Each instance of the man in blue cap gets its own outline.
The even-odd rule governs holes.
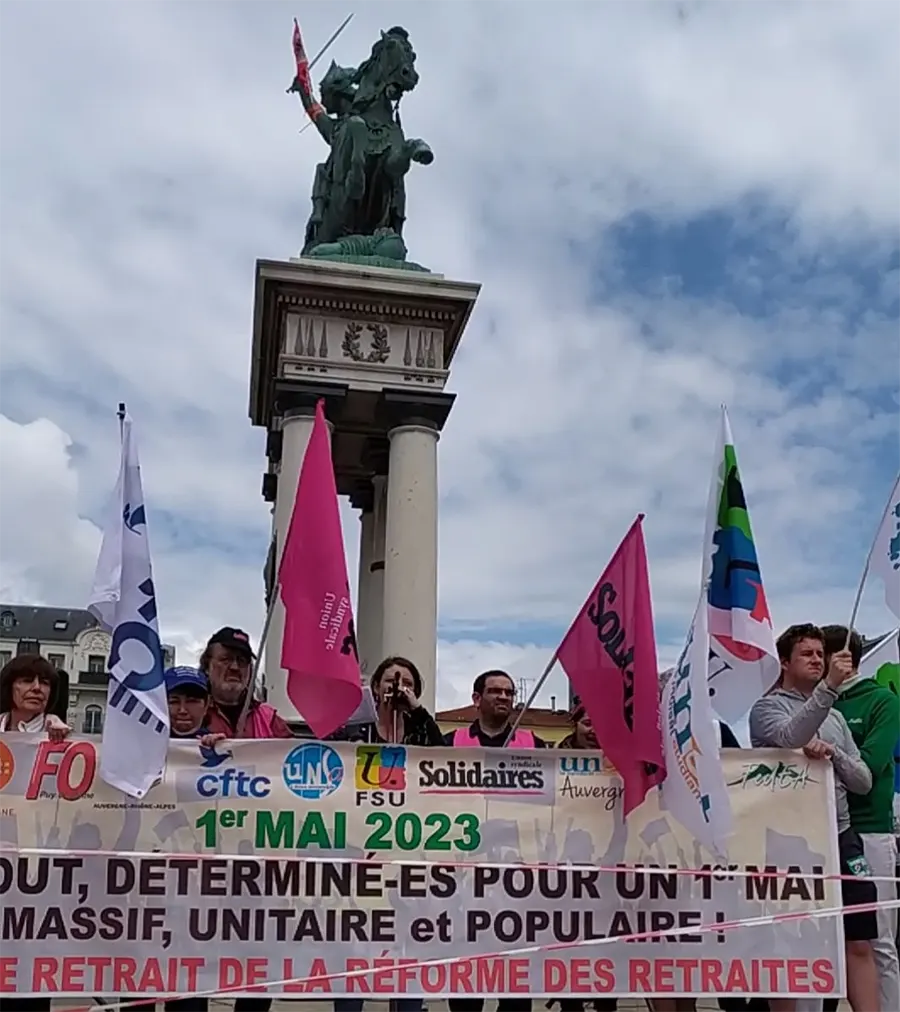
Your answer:
[[[165,676],[170,722],[170,735],[172,739],[197,738],[209,733],[206,723],[209,703],[209,686],[205,674],[196,668],[185,666],[177,666],[166,671]]]

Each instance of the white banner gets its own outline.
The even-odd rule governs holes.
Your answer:
[[[734,993],[825,996],[843,991],[841,919],[827,916],[772,923],[772,915],[811,915],[839,906],[838,871],[830,768],[793,753],[763,750],[722,753],[735,819],[730,866],[713,877],[701,848],[658,806],[655,793],[623,823],[621,783],[596,754],[575,752],[425,749],[286,741],[232,743],[214,750],[173,743],[165,780],[139,801],[115,791],[97,778],[97,748],[80,739],[59,745],[18,733],[0,739],[0,921],[0,992],[27,995],[178,994],[232,987],[248,993],[268,982],[268,994],[415,996],[571,996]],[[754,918],[770,920],[733,930],[730,923]],[[663,867],[663,876],[635,870],[636,865]]]

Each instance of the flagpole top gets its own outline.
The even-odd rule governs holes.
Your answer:
[[[125,402],[119,402],[118,406],[117,415],[120,420],[124,420],[126,412],[126,407]]]
[[[638,524],[643,522],[645,518],[645,514],[641,512],[637,516],[637,520]]]

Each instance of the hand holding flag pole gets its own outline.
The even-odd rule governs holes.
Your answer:
[[[321,48],[312,60],[308,59],[297,19],[294,17],[293,26],[292,46],[295,58],[295,64],[296,72],[294,80],[291,85],[285,92],[289,93],[299,91],[298,84],[305,88],[309,94],[312,90],[310,72],[347,26],[355,15],[351,12]]]
[[[306,62],[305,48],[303,44],[298,22],[294,18],[294,28],[293,43],[297,73],[291,86],[287,89],[287,93],[301,90],[296,86],[299,82],[311,95],[312,87],[310,72],[347,26],[354,15],[351,12],[327,41],[311,61]],[[313,120],[309,118],[299,132],[301,134],[313,124]]]

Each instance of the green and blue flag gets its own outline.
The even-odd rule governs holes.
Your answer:
[[[777,678],[779,669],[773,626],[761,573],[727,411],[723,405],[715,462],[708,503],[704,559],[704,583],[707,595],[710,648],[708,680],[714,708],[725,721],[733,722],[744,716],[756,700],[768,690]]]

